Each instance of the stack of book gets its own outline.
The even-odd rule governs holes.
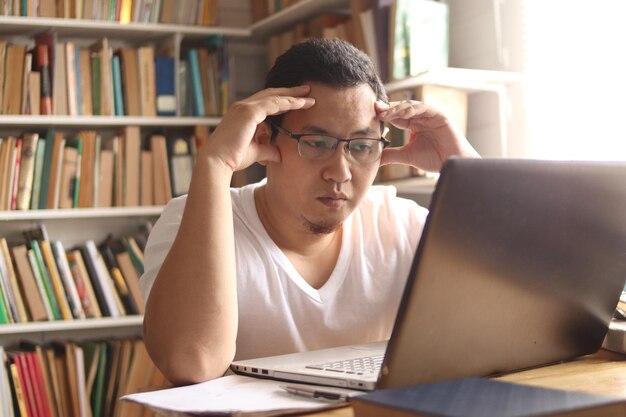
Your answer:
[[[123,207],[164,205],[174,196],[185,194],[188,189],[198,144],[208,136],[208,127],[198,127],[194,134],[167,137],[161,134],[151,134],[142,138],[139,127],[129,125],[112,137],[103,137],[95,131],[84,131],[68,136],[51,129],[43,136],[36,133],[25,133],[20,137],[0,138],[0,210],[15,210],[106,207]]]
[[[141,340],[107,340],[57,343],[53,342],[42,346],[30,343],[23,343],[14,348],[0,348],[0,415],[7,416],[13,415],[51,417],[111,417],[115,416],[140,417],[153,414],[139,405],[116,400],[122,395],[167,386],[167,382],[159,370],[152,363]]]
[[[67,249],[61,241],[49,239],[43,226],[23,231],[24,241],[9,245],[5,237],[0,239],[0,324],[110,317],[144,314],[144,300],[139,288],[139,278],[143,272],[143,252],[150,226],[147,222],[135,234],[118,237],[109,236],[101,242],[91,240]]]
[[[0,40],[1,75],[5,78],[4,88],[0,88],[0,114],[95,116],[176,116],[174,57],[165,55],[155,55],[155,46],[143,46],[138,48],[124,47],[114,50],[106,37],[102,38],[89,47],[78,46],[72,41],[58,41],[55,33],[46,33],[35,36],[33,49],[24,44],[15,44],[5,40]]]
[[[276,57],[293,45],[308,37],[335,38],[346,40],[369,55],[384,82],[414,76],[429,70],[448,66],[449,44],[449,6],[444,2],[432,0],[350,0],[350,15],[337,13],[324,13],[308,21],[297,23],[293,29],[271,37],[268,42],[268,66],[272,65]],[[264,2],[260,0],[260,5],[255,6],[256,0],[252,0],[252,19],[259,19],[273,12],[262,6]]]
[[[3,1],[0,6],[0,15],[13,16],[60,18],[99,20],[127,23],[157,23],[214,26],[218,24],[218,0],[77,0],[69,2],[64,0],[35,0],[33,1]]]

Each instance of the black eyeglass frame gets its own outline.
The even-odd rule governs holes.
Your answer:
[[[335,145],[332,149],[334,153],[338,147],[340,142],[344,142],[347,143],[348,154],[351,151],[350,144],[353,141],[361,140],[376,141],[381,142],[383,146],[383,150],[391,144],[391,141],[388,140],[381,136],[381,137],[377,139],[371,138],[355,138],[349,139],[339,138],[331,135],[325,134],[314,133],[296,134],[290,132],[274,123],[270,122],[271,127],[277,130],[277,132],[297,141],[299,146],[301,137],[312,136],[322,136],[335,139],[337,141]],[[302,156],[300,153],[300,148],[298,148],[299,154]],[[370,162],[376,161],[374,160]]]

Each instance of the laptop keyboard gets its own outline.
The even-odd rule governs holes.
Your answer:
[[[377,355],[357,358],[349,360],[342,360],[320,364],[306,366],[306,368],[320,370],[349,374],[362,375],[377,373],[379,372],[384,356],[385,355]]]

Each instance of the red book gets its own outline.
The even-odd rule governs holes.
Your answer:
[[[49,407],[49,402],[47,396],[40,362],[35,352],[25,353],[31,372],[31,381],[32,379],[39,413],[43,417],[51,417],[51,413]]]
[[[17,366],[18,371],[18,375],[22,389],[28,416],[29,417],[41,417],[37,412],[37,408],[35,402],[35,398],[32,381],[29,374],[28,367],[24,353],[21,352],[14,355],[14,361]]]
[[[49,46],[45,44],[39,44],[36,48],[36,67],[40,74],[40,114],[45,115],[52,114],[52,91],[50,66],[49,51]]]

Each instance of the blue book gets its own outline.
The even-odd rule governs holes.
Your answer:
[[[156,87],[156,98],[157,116],[176,116],[176,111],[175,80],[174,73],[174,57],[158,56],[155,59]]]
[[[77,115],[83,115],[82,96],[80,64],[80,47],[76,46],[75,49],[75,68],[76,84],[77,106]]]
[[[197,49],[189,49],[188,56],[189,68],[191,76],[191,83],[192,89],[191,93],[193,97],[193,105],[194,115],[199,116],[205,116],[205,112],[200,72],[198,53]]]
[[[112,56],[112,72],[114,95],[114,108],[116,116],[124,116],[124,103],[122,89],[121,71],[120,60],[119,55]]]
[[[556,415],[563,417],[623,416],[626,408],[626,399],[615,397],[524,385],[483,378],[468,378],[430,384],[418,385],[392,389],[385,389],[350,398],[355,417],[391,416],[450,417],[544,417]]]

